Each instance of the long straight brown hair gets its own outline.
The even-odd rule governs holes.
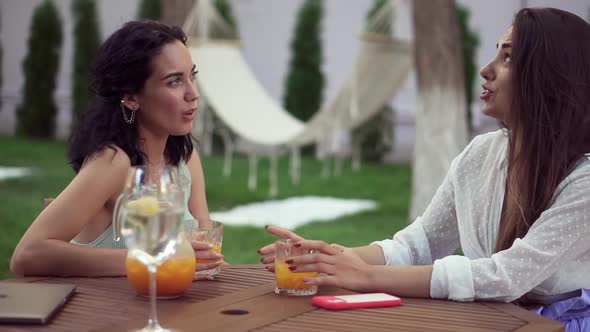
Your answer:
[[[583,155],[590,152],[590,25],[579,17],[566,11],[550,8],[525,8],[516,13],[513,25],[511,67],[513,100],[506,122],[509,134],[508,161],[508,171],[505,196],[496,248],[496,252],[511,247],[515,239],[524,237],[530,227],[552,203],[557,186],[565,179]]]

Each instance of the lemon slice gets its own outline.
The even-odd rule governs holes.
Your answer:
[[[159,202],[155,197],[145,196],[135,200],[129,201],[127,204],[127,208],[131,214],[141,217],[149,217],[157,215],[160,211]]]

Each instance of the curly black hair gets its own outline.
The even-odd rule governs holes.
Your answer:
[[[138,135],[137,122],[129,124],[124,121],[121,111],[120,104],[124,95],[140,93],[146,81],[151,74],[151,62],[161,51],[164,45],[178,41],[186,45],[187,37],[180,28],[166,25],[155,21],[133,21],[125,24],[108,38],[98,50],[91,75],[90,89],[94,95],[94,101],[74,129],[70,138],[68,155],[70,163],[76,173],[80,170],[86,158],[91,156],[107,147],[114,149],[116,145],[128,154],[132,165],[142,165],[146,160],[146,155],[139,147],[140,139]],[[190,133],[182,136],[169,136],[164,150],[167,161],[177,166],[181,159],[188,161],[193,151],[192,139]]]

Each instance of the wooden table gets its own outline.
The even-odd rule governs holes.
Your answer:
[[[342,311],[330,311],[313,307],[309,297],[287,297],[274,294],[273,275],[258,265],[238,265],[225,268],[215,281],[196,281],[183,297],[173,300],[158,300],[159,317],[162,325],[184,331],[245,331],[249,330],[270,331],[465,331],[477,332],[516,331],[522,332],[563,331],[563,325],[544,318],[511,304],[477,302],[471,303],[406,298],[403,305],[399,307]],[[127,331],[132,328],[142,328],[147,322],[149,306],[148,300],[137,296],[127,283],[125,278],[41,278],[12,279],[4,282],[72,283],[77,285],[77,291],[60,313],[47,326],[17,325],[0,325],[0,331]],[[349,292],[334,288],[320,288],[320,294],[344,294]]]

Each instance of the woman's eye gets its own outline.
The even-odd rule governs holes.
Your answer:
[[[172,86],[172,87],[180,85],[181,81],[181,79],[177,77],[177,78],[172,79],[174,80],[169,81],[168,85]]]
[[[195,80],[198,73],[198,71],[195,71],[191,73],[191,80],[193,81]]]

